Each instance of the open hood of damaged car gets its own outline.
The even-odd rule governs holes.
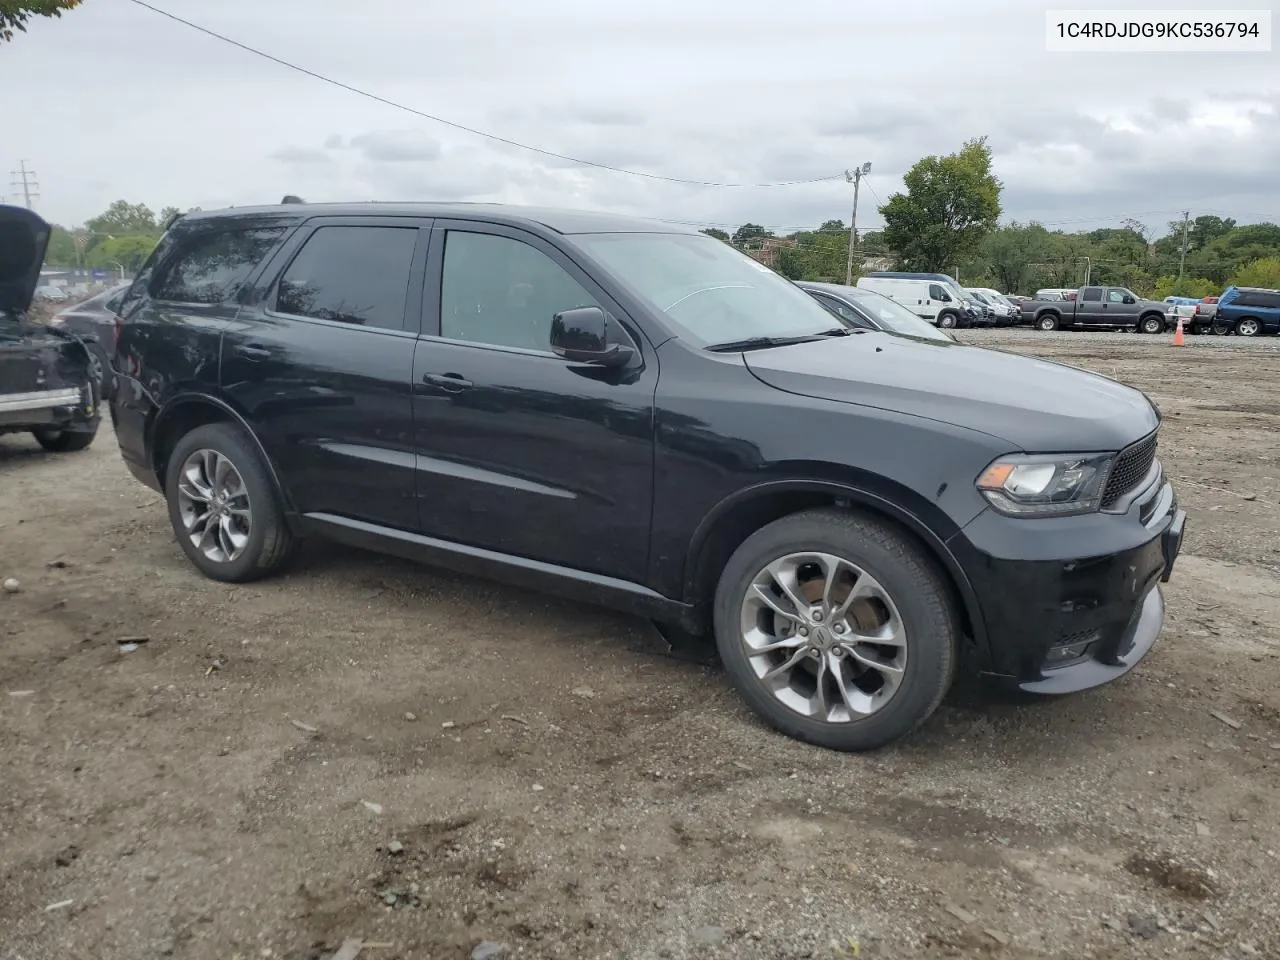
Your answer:
[[[25,313],[30,307],[40,280],[40,274],[51,233],[50,225],[30,209],[10,205],[0,205],[0,311],[15,315]]]

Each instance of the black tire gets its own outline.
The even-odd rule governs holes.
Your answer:
[[[1166,331],[1166,317],[1159,315],[1151,314],[1140,318],[1138,327],[1140,332],[1147,334],[1160,334]]]
[[[799,740],[838,751],[871,751],[905,737],[930,717],[941,702],[953,680],[961,628],[944,576],[933,561],[904,534],[876,518],[846,510],[823,508],[796,513],[769,524],[752,534],[732,555],[721,574],[714,601],[714,628],[719,655],[734,685],[749,707],[776,730]],[[741,606],[756,574],[768,564],[788,554],[809,551],[832,553],[855,563],[882,584],[897,606],[908,641],[905,668],[899,688],[883,706],[858,720],[834,723],[807,717],[784,705],[760,683],[746,654],[740,628]]]
[[[92,430],[79,432],[45,428],[39,428],[32,431],[33,435],[37,441],[45,450],[56,453],[76,452],[85,450],[93,443],[97,432],[97,424]]]
[[[206,576],[223,582],[248,582],[262,578],[278,570],[288,559],[295,545],[295,539],[287,525],[274,484],[262,459],[252,442],[239,427],[225,422],[200,426],[180,438],[169,455],[165,479],[165,490],[171,523],[178,542],[190,561]],[[181,517],[178,484],[184,461],[201,449],[211,450],[230,460],[243,482],[249,501],[249,535],[243,550],[231,560],[216,561],[199,550],[187,534]]]
[[[944,329],[953,329],[957,327],[958,323],[958,318],[956,314],[949,312],[944,312],[937,315],[937,327]]]
[[[1214,319],[1211,328],[1211,333],[1216,336],[1225,336],[1231,334],[1231,328],[1228,323]]]
[[[1235,332],[1238,336],[1251,337],[1256,336],[1261,333],[1262,326],[1260,321],[1256,318],[1252,317],[1243,317],[1237,321],[1234,328]]]
[[[1057,314],[1047,313],[1040,316],[1035,319],[1035,326],[1037,330],[1044,332],[1052,332],[1058,330],[1060,325],[1060,319]]]

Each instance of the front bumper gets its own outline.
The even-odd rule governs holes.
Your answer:
[[[1143,659],[1155,643],[1164,623],[1164,603],[1159,584],[1169,580],[1182,543],[1187,513],[1177,507],[1172,488],[1157,468],[1153,480],[1132,497],[1125,512],[1029,521],[1005,517],[988,509],[951,540],[952,551],[968,574],[981,610],[984,643],[978,651],[980,671],[993,679],[1035,694],[1064,694],[1099,686],[1124,675]]]

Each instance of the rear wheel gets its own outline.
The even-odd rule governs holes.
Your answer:
[[[1221,321],[1215,318],[1212,323],[1212,334],[1216,336],[1227,336],[1231,331],[1230,325],[1224,321]]]
[[[1237,321],[1235,328],[1237,335],[1241,336],[1250,337],[1258,335],[1261,331],[1261,326],[1260,322],[1257,318],[1249,317],[1245,317]]]
[[[1036,318],[1035,325],[1038,330],[1045,332],[1049,332],[1056,331],[1059,327],[1060,322],[1059,317],[1055,314],[1049,313]]]
[[[32,431],[37,442],[46,450],[57,453],[82,451],[88,448],[93,442],[96,436],[97,429],[96,425],[91,431],[75,431],[41,428]]]
[[[785,517],[760,529],[744,542],[726,564],[716,592],[714,614],[716,642],[728,675],[747,704],[771,726],[792,737],[838,751],[873,750],[904,737],[933,714],[952,681],[960,632],[958,618],[941,574],[927,555],[895,529],[875,519],[843,510],[817,509]]]
[[[1165,328],[1165,318],[1157,315],[1149,315],[1140,319],[1139,326],[1140,331],[1147,334],[1158,334],[1164,332]]]
[[[206,577],[229,582],[243,582],[261,578],[282,566],[294,544],[265,464],[245,434],[232,424],[218,423],[199,427],[182,437],[169,456],[165,487],[172,527],[186,556]]]

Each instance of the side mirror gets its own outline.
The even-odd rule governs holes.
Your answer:
[[[632,358],[632,348],[608,342],[609,324],[608,317],[601,308],[592,306],[576,308],[554,314],[550,335],[550,344],[554,353],[569,362],[586,363],[609,367],[623,366]]]
[[[952,297],[948,293],[944,292],[940,294],[938,299],[942,302],[946,302],[948,303],[952,301]]]
[[[1132,295],[1126,294],[1123,299],[1123,303],[1131,305],[1137,303],[1136,298]]]

